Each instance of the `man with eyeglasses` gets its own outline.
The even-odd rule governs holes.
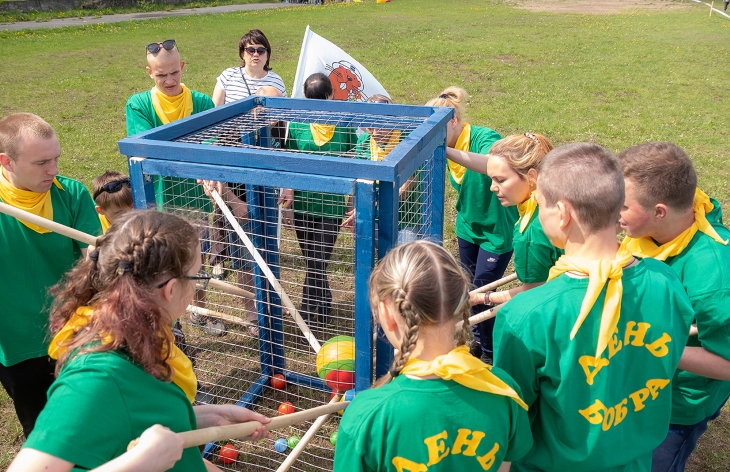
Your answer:
[[[55,362],[48,357],[48,326],[50,299],[48,292],[86,252],[86,245],[28,222],[0,213],[0,240],[4,249],[0,262],[0,372],[0,382],[14,403],[15,410],[26,438],[34,427],[37,418],[47,401],[46,393],[54,378]],[[58,162],[61,152],[61,146],[53,128],[38,116],[28,113],[15,113],[0,120],[0,200],[4,203],[94,236],[101,233],[101,226],[94,207],[94,203],[84,185],[77,181],[58,175]]]

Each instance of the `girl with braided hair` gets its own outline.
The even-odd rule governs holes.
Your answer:
[[[57,378],[49,389],[47,405],[40,415],[33,431],[10,467],[10,471],[68,471],[75,467],[81,469],[154,471],[158,470],[195,471],[219,470],[203,460],[197,448],[182,449],[182,444],[158,426],[142,435],[150,426],[161,425],[175,432],[254,420],[267,424],[267,418],[235,405],[191,405],[195,395],[196,379],[190,360],[173,344],[172,323],[185,312],[197,289],[206,286],[210,276],[201,271],[200,244],[196,230],[186,221],[173,215],[151,211],[132,211],[123,215],[98,242],[96,249],[74,267],[53,290],[55,296],[50,315],[51,342],[48,355],[58,360],[56,370]],[[141,435],[142,443],[125,454],[127,444]],[[256,439],[268,435],[261,427],[250,438]],[[163,447],[148,447],[162,442]]]
[[[391,371],[376,383],[377,388],[360,393],[346,410],[339,428],[335,458],[335,472],[398,470],[448,471],[453,470],[496,470],[502,462],[520,459],[533,446],[525,406],[513,379],[499,369],[493,368],[471,355],[465,344],[468,328],[470,281],[457,261],[442,247],[428,241],[417,241],[393,248],[380,262],[370,277],[370,301],[372,310],[390,343],[398,349]],[[458,333],[455,324],[465,321]]]

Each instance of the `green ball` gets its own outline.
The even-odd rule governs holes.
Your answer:
[[[300,439],[298,436],[294,435],[294,436],[289,437],[287,441],[287,444],[290,449],[294,449],[300,441]]]
[[[333,446],[336,446],[338,436],[338,432],[336,431],[332,433],[329,438],[330,441]]]

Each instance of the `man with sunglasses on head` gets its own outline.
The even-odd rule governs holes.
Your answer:
[[[0,213],[0,239],[3,249],[0,259],[0,369],[0,382],[14,403],[15,410],[26,438],[34,427],[37,418],[46,403],[46,393],[54,378],[55,363],[48,356],[48,323],[51,300],[47,293],[86,252],[86,245],[36,225]],[[80,182],[58,175],[58,163],[61,152],[60,143],[52,127],[38,116],[28,113],[15,113],[0,120],[0,200],[4,203],[83,232],[96,235],[101,233],[100,221],[96,215],[92,198]]]

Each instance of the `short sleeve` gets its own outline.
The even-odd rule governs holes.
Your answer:
[[[127,135],[132,136],[145,131],[155,128],[155,124],[152,117],[146,112],[140,99],[140,94],[134,94],[128,101],[126,105],[126,117]]]
[[[356,437],[350,435],[347,428],[341,425],[338,431],[337,442],[335,450],[334,465],[334,472],[361,472],[366,470],[364,463],[364,459]]]
[[[529,419],[527,411],[514,401],[510,400],[510,414],[511,420],[509,440],[506,455],[505,453],[504,461],[512,462],[520,459],[526,455],[533,446],[533,438]],[[523,397],[521,390],[516,383],[510,381],[510,384],[521,397]]]
[[[78,196],[75,200],[75,209],[72,227],[82,232],[93,235],[100,235],[102,232],[99,216],[95,209],[95,205],[88,191],[83,187],[79,183]],[[78,241],[77,243],[81,248],[85,248],[89,245]]]
[[[539,384],[537,373],[539,367],[535,353],[530,349],[526,343],[530,342],[529,333],[521,331],[511,320],[521,315],[512,312],[511,307],[515,305],[513,300],[499,311],[496,320],[494,331],[494,365],[508,373],[515,381],[522,392],[525,403],[530,407],[537,400],[539,392]]]
[[[691,300],[695,313],[699,340],[705,349],[730,361],[730,288],[724,288],[716,291],[694,296]]]

